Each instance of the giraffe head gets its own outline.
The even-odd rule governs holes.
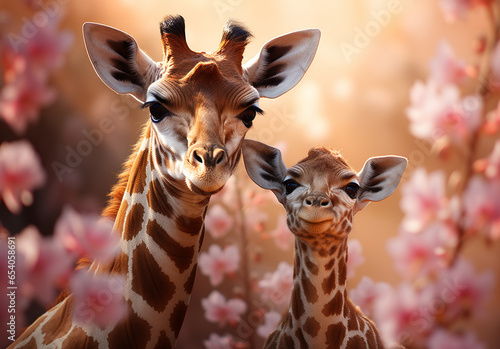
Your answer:
[[[310,150],[308,156],[289,169],[284,164],[279,150],[259,142],[245,139],[243,147],[243,155],[245,166],[249,175],[254,182],[262,187],[273,191],[286,210],[287,214],[287,222],[290,229],[296,236],[310,240],[325,240],[345,238],[351,229],[353,215],[372,201],[380,201],[392,194],[397,187],[408,162],[404,157],[394,156],[373,157],[367,160],[362,170],[358,173],[352,169],[338,152],[319,147]]]
[[[144,108],[149,108],[152,128],[151,139],[156,150],[155,169],[179,180],[185,180],[189,189],[202,194],[211,194],[221,189],[232,173],[240,157],[242,141],[256,115],[263,112],[258,106],[259,97],[274,98],[291,89],[302,77],[312,61],[319,42],[320,32],[316,29],[302,30],[278,37],[265,44],[258,55],[246,63],[242,64],[244,49],[251,36],[250,32],[238,23],[228,22],[224,28],[222,38],[216,50],[210,53],[192,51],[187,45],[184,19],[180,16],[167,16],[160,26],[164,57],[163,61],[155,62],[142,51],[133,37],[117,29],[94,23],[84,23],[83,30],[87,52],[96,72],[106,85],[120,94],[130,94],[142,103]]]

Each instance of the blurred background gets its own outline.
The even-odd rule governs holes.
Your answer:
[[[447,175],[464,168],[464,161],[458,156],[440,157],[430,143],[412,137],[405,111],[410,104],[410,89],[417,80],[425,81],[429,73],[429,62],[435,55],[439,43],[444,39],[450,43],[456,55],[474,67],[480,63],[473,44],[489,30],[484,7],[469,10],[463,19],[448,22],[437,0],[377,0],[327,1],[169,0],[120,0],[98,1],[58,0],[44,1],[45,11],[37,1],[0,1],[0,31],[3,40],[16,40],[11,34],[28,30],[27,23],[37,21],[37,12],[46,11],[54,24],[54,35],[58,35],[61,63],[51,69],[47,82],[54,96],[38,104],[38,114],[17,131],[5,119],[0,119],[0,142],[9,142],[22,138],[29,140],[38,154],[46,175],[45,183],[34,191],[32,203],[15,214],[2,202],[0,206],[0,223],[6,233],[18,234],[29,224],[37,226],[42,235],[51,235],[63,207],[68,204],[80,212],[100,212],[105,205],[106,197],[148,116],[132,97],[117,95],[103,84],[94,72],[86,54],[80,29],[84,22],[98,22],[118,28],[132,35],[147,54],[158,62],[163,57],[158,25],[166,14],[181,14],[185,19],[188,44],[193,50],[210,52],[217,47],[224,23],[231,18],[246,24],[255,36],[246,49],[244,61],[252,58],[266,41],[284,33],[306,28],[320,28],[322,36],[314,61],[305,76],[295,88],[275,100],[261,99],[260,106],[266,113],[257,119],[247,137],[283,148],[285,162],[290,166],[305,156],[309,148],[320,145],[340,150],[352,167],[359,171],[368,157],[393,154],[408,157],[409,164],[402,183],[407,182],[416,167],[425,167],[429,172],[441,168]],[[383,202],[370,205],[356,216],[350,238],[360,240],[364,261],[349,282],[349,287],[356,287],[363,276],[396,285],[402,280],[387,249],[387,241],[398,234],[403,214],[400,208],[401,194],[399,190]],[[267,272],[274,272],[280,260],[292,263],[293,248],[278,249],[268,233],[276,229],[283,209],[270,198],[258,208],[260,213],[243,208],[249,217],[261,225],[247,229],[245,239],[230,232],[222,245],[232,243],[243,244],[247,258],[249,283],[233,275],[217,288],[228,297],[243,295]],[[211,324],[204,319],[200,299],[207,297],[213,288],[205,275],[199,273],[191,304],[181,335],[179,347],[200,347],[211,333],[232,334],[236,341],[246,342],[237,326]],[[500,286],[497,282],[479,315],[460,323],[460,329],[474,331],[479,340],[494,349],[500,338]],[[477,271],[490,270],[497,276],[500,271],[500,247],[496,244],[485,244],[484,239],[471,239],[461,253],[473,263]],[[59,165],[68,165],[68,154],[76,150],[89,131],[99,129],[102,118],[110,119],[113,127],[95,144],[65,169]],[[264,193],[249,182],[240,166],[233,184],[245,203]],[[460,87],[464,95],[474,93],[478,79],[469,78]],[[481,143],[477,153],[481,158],[488,154],[497,135]],[[31,305],[27,318],[29,323],[41,310],[41,306]],[[2,65],[4,76],[0,82],[4,87],[8,81],[6,70],[8,59],[4,53]],[[264,339],[254,334],[255,326],[250,330],[253,344],[258,348]],[[207,234],[204,251],[217,239]],[[212,204],[225,201],[218,196]]]

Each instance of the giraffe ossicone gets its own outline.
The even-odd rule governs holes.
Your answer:
[[[267,338],[265,348],[344,348],[371,349],[384,347],[374,323],[349,299],[346,288],[347,270],[347,237],[352,228],[353,215],[371,202],[383,200],[396,190],[407,164],[407,158],[396,156],[375,157],[368,159],[360,172],[355,172],[338,152],[321,147],[311,149],[306,157],[288,170],[284,163],[279,150],[262,143],[245,139],[242,150],[245,166],[250,177],[258,185],[265,189],[272,190],[286,210],[288,227],[295,236],[294,278],[289,308],[274,331]]]
[[[74,297],[70,294],[39,318],[12,344],[10,348],[171,348],[175,346],[189,302],[197,267],[197,260],[204,233],[204,220],[210,196],[220,190],[233,172],[240,158],[242,142],[257,113],[261,112],[257,105],[260,97],[274,98],[291,89],[302,77],[312,61],[319,43],[320,33],[317,29],[302,30],[278,37],[266,43],[254,59],[242,65],[243,53],[251,35],[245,27],[235,22],[227,22],[217,49],[211,53],[192,51],[187,45],[184,19],[180,16],[169,16],[159,25],[164,55],[163,61],[155,62],[142,51],[133,37],[118,29],[95,23],[84,23],[83,33],[88,54],[95,71],[105,84],[118,93],[130,94],[149,108],[151,121],[146,122],[142,135],[110,195],[110,201],[102,215],[115,220],[114,228],[120,236],[120,253],[112,262],[105,264],[93,263],[88,270],[95,274],[106,273],[125,276],[124,297],[128,306],[127,317],[118,323],[102,327],[94,325],[83,326],[72,322]]]

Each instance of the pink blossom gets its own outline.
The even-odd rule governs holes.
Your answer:
[[[393,238],[388,241],[387,246],[388,252],[393,258],[396,269],[405,277],[412,279],[416,279],[422,277],[431,277],[441,270],[446,267],[447,259],[446,248],[455,242],[449,236],[454,236],[454,232],[450,226],[440,223],[433,223],[419,233],[412,233],[402,230],[398,236]]]
[[[459,258],[451,269],[444,270],[439,277],[436,286],[436,292],[442,301],[446,303],[446,317],[451,320],[463,315],[474,316],[484,305],[491,295],[495,286],[495,274],[491,271],[485,271],[481,273],[476,272],[473,265],[463,258]]]
[[[240,316],[246,311],[247,307],[246,303],[240,299],[234,298],[227,300],[219,291],[213,290],[207,298],[202,299],[201,303],[205,311],[205,317],[209,322],[218,323],[221,327],[226,324],[235,325],[240,321]]]
[[[65,207],[59,219],[56,224],[55,231],[56,238],[60,240],[66,249],[75,255],[76,258],[86,257],[97,262],[105,263],[111,260],[120,251],[119,242],[119,238],[113,229],[113,221],[103,218],[95,214],[80,214],[69,207]]]
[[[210,282],[212,286],[216,286],[221,283],[225,274],[230,274],[235,272],[238,270],[240,259],[240,255],[238,247],[235,245],[226,246],[223,251],[220,246],[215,243],[208,248],[208,252],[201,253],[199,257],[199,266],[202,273],[210,278]]]
[[[267,338],[277,327],[282,317],[283,316],[279,313],[275,311],[271,311],[264,314],[264,322],[257,329],[257,333],[260,337],[265,338]]]
[[[481,116],[483,105],[481,100],[476,96],[470,96],[460,99],[460,93],[458,89],[455,85],[450,85],[438,86],[435,81],[430,81],[426,84],[419,81],[412,86],[410,93],[411,106],[406,109],[407,116],[410,121],[410,131],[415,137],[428,140],[433,142],[444,137],[449,141],[460,145],[470,137],[471,133],[480,126]]]
[[[349,294],[351,299],[356,305],[360,307],[363,312],[369,317],[373,315],[373,306],[377,299],[383,295],[392,291],[390,285],[386,283],[382,282],[375,283],[370,277],[363,276],[357,287],[351,290]]]
[[[492,74],[494,81],[496,84],[500,83],[500,42],[498,42],[494,48],[492,53],[491,56],[491,66]]]
[[[289,303],[293,284],[293,266],[285,262],[280,262],[275,272],[273,273],[266,273],[263,278],[259,281],[258,285],[262,292],[261,296],[263,300],[270,300],[277,305],[284,305]]]
[[[364,262],[364,258],[362,254],[362,246],[359,240],[355,239],[349,239],[348,242],[348,249],[347,272],[347,278],[353,277],[355,273],[355,269]]]
[[[479,349],[486,349],[486,346],[477,339],[474,333],[468,332],[463,333],[459,335],[453,334],[443,329],[438,329],[429,337],[428,344],[428,349],[472,349],[470,348]]]
[[[268,234],[273,238],[273,239],[277,247],[282,250],[285,251],[289,250],[293,243],[295,239],[294,235],[290,231],[287,224],[286,219],[286,214],[281,214],[278,218],[276,228]]]
[[[443,40],[439,43],[436,56],[430,61],[430,80],[434,81],[439,87],[448,84],[452,84],[460,82],[466,75],[466,64],[464,60],[460,60],[456,58],[453,49],[449,43]]]
[[[207,230],[211,235],[215,239],[222,238],[227,234],[234,224],[234,220],[221,205],[216,204],[209,209],[206,216],[205,221],[205,225]]]
[[[119,275],[98,274],[94,275],[90,272],[86,270],[79,270],[74,275],[70,283],[70,289],[74,298],[74,304],[73,319],[77,324],[84,325],[96,325],[103,329],[107,326],[115,324],[126,316],[128,310],[123,293],[126,281],[124,277]]]
[[[500,180],[500,140],[497,140],[495,144],[492,152],[488,158],[486,160],[484,172],[485,176],[490,179],[495,180]]]
[[[484,179],[479,176],[474,176],[469,182],[463,194],[463,203],[465,207],[465,227],[474,232],[481,229],[486,229],[490,238],[499,238],[498,224],[500,224],[500,183],[497,181],[489,181]]]
[[[27,73],[18,77],[15,82],[5,85],[0,92],[0,108],[2,111],[1,116],[4,120],[12,129],[16,134],[21,135],[26,131],[29,123],[33,123],[37,121],[39,117],[39,110],[43,107],[50,105],[56,98],[55,90],[36,80],[33,75]]]
[[[38,156],[31,144],[25,140],[10,142],[5,142],[0,145],[0,194],[5,204],[10,211],[14,213],[19,213],[23,204],[27,206],[31,204],[33,200],[32,191],[45,183],[46,176]]]
[[[66,281],[73,270],[73,266],[75,261],[72,257],[58,241],[51,238],[43,238],[35,227],[29,226],[21,232],[17,239],[17,250],[24,260],[27,275],[23,284],[22,288],[24,296],[29,299],[34,298],[43,305],[47,306],[52,302],[57,294],[57,287],[61,288],[65,286]]]
[[[466,16],[467,12],[476,6],[482,5],[489,6],[493,0],[440,0],[439,4],[446,20],[452,22],[457,20],[462,19]]]
[[[229,335],[221,336],[215,333],[211,333],[208,340],[203,341],[203,343],[206,349],[232,349],[233,347],[234,342],[233,338]]]
[[[424,168],[417,168],[414,172],[409,180],[401,188],[402,195],[401,204],[401,208],[405,214],[402,224],[403,228],[410,232],[419,232],[430,222],[436,219],[444,220],[447,216],[447,203],[444,172],[438,171],[428,174]]]
[[[248,232],[262,233],[265,229],[266,222],[268,221],[268,215],[266,212],[262,211],[255,207],[250,206],[249,208],[245,210],[245,216],[246,228]]]
[[[408,283],[402,283],[396,288],[380,294],[374,303],[373,316],[382,337],[387,347],[392,347],[397,343],[405,344],[412,347],[422,347],[429,333],[434,325],[434,321],[432,304],[434,304],[435,294],[432,286],[427,286],[419,290]]]

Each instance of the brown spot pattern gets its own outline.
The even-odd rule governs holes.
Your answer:
[[[302,288],[306,299],[309,303],[313,303],[317,302],[318,298],[318,295],[317,290],[313,283],[306,277],[305,276],[303,271],[302,270],[301,280]]]
[[[298,338],[300,346],[300,349],[309,349],[307,342],[304,337],[302,330],[298,327],[295,332],[295,337]]]
[[[306,255],[304,258],[306,267],[312,274],[317,275],[318,275],[319,270],[318,266],[311,261]]]
[[[71,318],[71,309],[69,308],[73,302],[71,298],[67,298],[66,302],[59,307],[59,308],[52,316],[43,326],[41,330],[45,335],[44,339],[42,343],[45,345],[47,345],[51,343],[55,340],[64,336],[68,333],[71,328],[72,323]]]
[[[83,348],[90,349],[98,349],[99,347],[98,342],[94,339],[92,337],[88,337],[84,331],[80,327],[75,327],[71,332],[69,336],[63,341],[61,347],[65,349],[79,349]]]
[[[148,152],[149,151],[145,150],[138,153],[135,160],[131,170],[130,177],[128,183],[129,183],[129,187],[127,191],[132,194],[137,193],[143,193],[146,183],[146,169],[148,162]]]
[[[122,234],[126,216],[128,206],[128,202],[124,200],[120,206],[117,216],[115,220],[115,229],[118,234]]]
[[[175,306],[173,310],[169,320],[170,324],[170,329],[174,330],[175,338],[179,337],[178,336],[183,323],[186,312],[188,307],[186,303],[182,301],[179,301]]]
[[[168,337],[167,336],[165,331],[161,331],[160,334],[158,341],[154,348],[155,349],[171,349],[172,347],[172,345]]]
[[[335,296],[327,303],[324,306],[322,312],[325,316],[339,315],[342,313],[343,305],[343,297],[341,293],[342,292],[337,292]]]
[[[303,327],[306,333],[308,333],[312,338],[316,337],[321,327],[318,321],[312,317],[308,317],[304,323]]]
[[[293,348],[295,347],[293,339],[291,336],[285,333],[282,333],[279,340],[279,348]]]
[[[126,320],[118,324],[113,331],[110,332],[108,336],[109,348],[118,348],[123,349],[127,348],[134,349],[144,349],[151,338],[151,327],[147,321],[141,318],[129,308],[129,315]]]
[[[291,308],[293,316],[295,319],[299,319],[304,313],[305,311],[303,303],[301,297],[299,289],[299,287],[294,287],[292,291],[291,300]]]
[[[354,336],[354,337],[349,338],[346,347],[346,349],[367,349],[366,343],[365,341],[362,337],[358,336]]]
[[[202,217],[190,218],[186,216],[179,216],[175,217],[175,222],[179,230],[192,236],[196,236],[196,235],[200,234],[201,229],[202,231],[204,221]]]
[[[167,254],[172,260],[174,262],[180,273],[182,273],[189,268],[192,262],[194,255],[195,251],[193,246],[189,246],[185,247],[181,245],[176,241],[155,221],[149,220],[147,226],[147,232],[152,238]]]
[[[345,285],[347,276],[347,269],[346,262],[345,258],[340,257],[338,263],[338,270],[339,276],[338,281],[339,285]]]
[[[196,262],[189,276],[184,285],[184,290],[187,292],[185,293],[191,294],[193,288],[197,270],[197,264]]]
[[[41,323],[44,322],[47,317],[47,315],[42,315],[18,337],[17,342],[19,342],[23,341],[32,335],[34,331],[38,328]],[[22,348],[33,348],[37,346],[29,347],[31,346],[29,346],[25,346]],[[27,344],[31,343],[31,341]]]
[[[328,326],[326,333],[326,342],[327,348],[336,349],[340,348],[341,345],[346,335],[346,329],[345,327],[341,322],[334,324]]]
[[[132,206],[130,211],[126,219],[126,222],[124,227],[125,231],[123,232],[123,236],[125,240],[130,240],[137,236],[141,230],[144,218],[144,208],[141,204],[137,203]]]
[[[36,340],[33,336],[30,341],[23,346],[15,348],[18,349],[37,349]]]
[[[164,215],[168,218],[173,217],[175,213],[170,203],[166,194],[161,186],[160,182],[156,179],[150,183],[149,190],[147,196],[149,205],[152,210],[156,212]]]
[[[322,283],[322,287],[323,291],[325,294],[329,294],[334,290],[336,283],[336,275],[335,270],[332,270],[329,276],[324,279]]]
[[[335,264],[335,259],[333,259],[329,261],[325,266],[325,270],[327,270],[327,271],[333,268]]]
[[[145,243],[141,243],[134,251],[133,256],[133,260],[132,271],[133,275],[132,282],[132,290],[142,296],[147,303],[157,311],[162,312],[174,295],[176,287],[174,283],[171,282],[168,276],[164,273],[149,251]]]
[[[125,275],[128,273],[128,264],[129,256],[124,253],[120,253],[111,264],[109,268],[110,273],[116,274]]]

